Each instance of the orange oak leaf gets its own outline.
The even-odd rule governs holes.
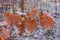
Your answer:
[[[4,40],[5,39],[1,36],[0,35],[0,40]]]
[[[19,14],[17,13],[13,13],[13,25],[18,25],[18,24],[20,20]]]
[[[37,26],[36,20],[31,20],[26,22],[25,23],[26,28],[25,26],[25,28],[30,31],[30,33],[34,32],[38,27]]]
[[[9,34],[7,30],[5,30],[7,29],[2,27],[2,37],[5,38],[3,39],[8,38]]]
[[[26,19],[25,24],[25,28],[30,31],[30,33],[34,32],[37,28],[37,23],[36,22],[38,21],[34,20],[31,20],[32,18],[35,14],[36,8],[35,8],[30,12],[28,12],[26,16],[27,16]],[[35,18],[35,17],[34,16],[34,18]]]
[[[37,8],[33,8],[31,12],[30,13],[31,18],[34,19],[36,18],[37,14]]]
[[[5,15],[7,24],[10,26],[12,25],[12,17],[11,13],[7,12],[5,12],[4,15]]]
[[[40,22],[40,23],[44,28],[48,28],[53,29],[54,25],[55,25],[55,21],[52,19],[54,18],[52,18],[48,15],[46,13],[40,12],[39,18]]]

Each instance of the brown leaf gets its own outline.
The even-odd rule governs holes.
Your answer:
[[[31,20],[27,22],[25,22],[26,28],[26,29],[30,31],[30,33],[34,32],[37,28],[37,25],[36,20]]]
[[[5,15],[7,24],[11,26],[12,24],[12,17],[11,13],[7,12],[5,12],[4,15]]]
[[[19,14],[18,13],[14,13],[13,16],[13,25],[18,25],[18,24],[20,20]]]
[[[28,17],[26,18],[35,19],[37,14],[37,9],[35,8],[34,7],[30,13],[30,11],[26,13],[28,14],[26,16]]]
[[[36,18],[37,12],[37,8],[33,8],[31,12],[30,13],[31,18],[34,19]]]
[[[5,39],[1,36],[0,35],[0,40],[4,40]]]
[[[53,29],[55,23],[55,21],[53,20],[54,19],[47,15],[45,12],[44,14],[43,13],[40,13],[39,19],[40,18],[40,23],[44,28],[50,28],[50,29]],[[42,15],[43,14],[43,15]]]
[[[7,39],[9,35],[7,30],[5,30],[7,29],[2,27],[2,36],[5,40],[6,37]]]

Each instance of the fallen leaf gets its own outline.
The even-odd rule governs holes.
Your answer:
[[[18,24],[20,20],[19,14],[17,13],[13,13],[13,25],[18,25]]]
[[[12,25],[12,17],[11,13],[7,12],[5,12],[4,15],[5,15],[7,24],[10,26]]]
[[[55,24],[55,20],[54,22],[53,18],[51,18],[48,14],[44,13],[41,12],[39,17],[40,21],[40,23],[44,28],[48,28],[53,29],[53,28]]]
[[[30,11],[27,12],[27,16],[32,19],[35,19],[37,14],[37,8],[33,8],[30,13]]]
[[[38,27],[37,26],[36,20],[32,20],[25,22],[26,28],[26,29],[30,31],[30,33],[34,32]]]
[[[3,39],[8,38],[9,34],[7,30],[7,29],[2,27],[2,37],[5,38]]]
[[[0,35],[0,40],[4,40],[5,39],[1,36]]]

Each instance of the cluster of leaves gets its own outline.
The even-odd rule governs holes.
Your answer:
[[[35,19],[35,17],[37,9],[35,7],[32,11],[27,13],[27,15],[19,15],[18,13],[14,13],[12,14],[8,12],[7,12],[4,14],[6,18],[6,21],[9,26],[17,26],[19,28],[20,32],[20,33],[22,36],[25,31],[25,28],[31,32],[32,33],[35,29],[36,31],[37,25],[36,21],[37,22]],[[31,19],[32,19],[32,20],[31,21]]]
[[[36,18],[36,14],[37,10],[36,8],[33,8],[31,12],[29,12],[25,15],[19,15],[18,13],[14,13],[12,14],[8,12],[7,12],[4,14],[6,18],[6,20],[4,20],[8,23],[6,24],[11,27],[12,26],[17,26],[18,27],[20,32],[18,33],[21,35],[23,35],[25,31],[26,28],[29,32],[30,30],[30,33],[34,32],[38,27],[38,26]],[[44,14],[41,10],[39,17],[39,22],[41,25],[43,27],[49,29],[47,28],[53,29],[55,22],[53,19],[54,18],[52,18],[45,13]],[[8,37],[8,30],[7,32],[5,28],[2,28],[2,34],[3,38]],[[0,39],[2,39],[1,36]]]

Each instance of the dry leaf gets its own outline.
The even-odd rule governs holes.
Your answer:
[[[31,18],[34,19],[36,18],[37,12],[37,8],[33,8],[31,12],[30,13]]]
[[[5,39],[1,36],[0,35],[0,40],[4,40]]]
[[[35,8],[33,8],[31,12],[27,12],[27,13],[26,17],[30,19],[35,19],[37,14],[37,9]]]
[[[19,14],[18,13],[14,13],[13,16],[13,25],[18,25],[18,24],[20,20]]]
[[[25,23],[26,29],[30,31],[30,33],[34,32],[37,28],[37,25],[36,20],[31,20],[26,22]]]
[[[4,15],[5,15],[7,24],[10,26],[12,25],[12,17],[11,13],[7,12],[5,12]]]
[[[28,17],[26,17],[25,28],[30,31],[30,33],[34,32],[37,28],[37,23],[36,22],[38,21],[34,20],[31,20],[33,16],[35,16],[35,14],[36,8],[35,8],[31,11],[33,12],[28,12],[26,16]],[[34,17],[34,18],[35,18],[35,17]]]
[[[2,37],[5,38],[3,39],[8,38],[9,34],[7,30],[5,30],[7,29],[2,27]]]
[[[55,22],[53,19],[54,18],[52,18],[45,13],[43,13],[41,12],[39,17],[40,19],[40,23],[43,27],[53,29]]]

